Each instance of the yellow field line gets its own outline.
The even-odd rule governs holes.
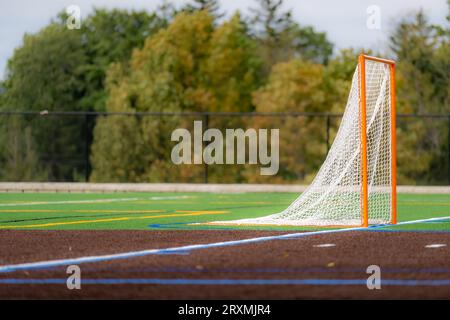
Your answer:
[[[134,217],[124,217],[105,219],[88,220],[84,220],[65,222],[60,222],[40,224],[26,225],[1,226],[0,225],[0,229],[34,228],[58,226],[67,225],[84,224],[89,223],[100,223],[116,221],[138,220],[145,219],[168,218],[172,217],[193,216],[220,214],[229,213],[226,211],[197,211],[189,213],[181,214],[171,214],[154,216]]]
[[[0,213],[4,212],[17,213],[152,213],[165,212],[162,210],[0,210]]]
[[[135,219],[149,219],[162,218],[171,217],[188,216],[192,216],[209,215],[222,214],[229,213],[226,211],[202,211],[198,212],[199,211],[196,212],[180,214],[170,214],[166,215],[152,216],[136,217]]]
[[[210,204],[282,204],[280,205],[286,204],[290,204],[290,202],[281,202],[283,201],[277,202],[270,202],[264,201],[246,202],[237,202],[229,201],[226,201],[222,202],[210,202]]]
[[[0,226],[0,229],[23,228],[29,228],[48,227],[66,225],[82,224],[89,223],[99,223],[103,222],[120,221],[129,220],[129,218],[125,217],[120,218],[101,219],[93,220],[83,220],[68,222],[47,223],[43,224],[23,225],[4,226]]]
[[[413,202],[401,201],[397,203],[403,205],[405,205],[415,206],[416,205],[421,205],[438,206],[450,206],[450,203],[442,202],[443,203],[435,202]]]
[[[132,203],[135,204],[198,204],[198,202],[189,202],[171,201],[161,201],[155,200],[153,201],[137,201]]]
[[[2,209],[0,212],[5,212],[22,213],[20,212],[26,213],[30,212],[31,213],[35,212],[36,213],[57,212],[62,212],[62,210],[17,210],[11,209],[13,210],[8,210]]]
[[[31,201],[27,201],[23,200],[21,201],[17,200],[19,201],[5,200],[0,200],[0,203],[26,203]]]
[[[162,210],[73,210],[75,211],[70,211],[68,212],[85,213],[156,213],[165,212]]]

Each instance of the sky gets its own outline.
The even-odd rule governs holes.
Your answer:
[[[387,48],[388,35],[397,21],[404,16],[422,8],[428,16],[431,22],[442,25],[446,24],[447,7],[446,0],[302,0],[284,0],[284,9],[292,9],[294,18],[302,25],[310,25],[319,31],[326,32],[336,50],[349,47],[383,50]],[[12,55],[15,48],[21,45],[24,33],[35,33],[48,24],[51,19],[59,12],[71,5],[77,5],[81,10],[81,18],[88,15],[94,7],[107,8],[113,8],[154,10],[163,0],[19,0],[9,1],[0,0],[0,79],[4,79],[4,73],[7,61]],[[229,15],[238,10],[246,14],[252,8],[256,7],[256,0],[221,0],[222,9]],[[189,1],[183,0],[168,0],[178,6]],[[373,18],[380,17],[380,25],[373,24]],[[371,24],[371,28],[366,27],[368,19]],[[375,11],[370,10],[376,5]]]

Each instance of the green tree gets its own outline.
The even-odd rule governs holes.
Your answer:
[[[205,10],[209,12],[211,15],[215,17],[215,19],[222,18],[224,15],[220,8],[220,4],[218,0],[192,0],[191,2],[185,5],[182,9],[183,11],[187,11],[188,13],[192,13],[192,12]]]
[[[408,83],[402,83],[398,95],[402,102],[401,107],[406,108],[407,104],[410,112],[423,113],[437,113],[445,111],[449,112],[448,81],[448,74],[450,57],[447,55],[449,46],[449,37],[448,30],[443,33],[443,28],[437,28],[429,23],[424,13],[420,11],[414,17],[401,21],[391,38],[391,47],[397,58],[398,62],[398,71],[401,75],[409,80]]]
[[[397,58],[397,90],[398,112],[419,114],[428,113],[439,113],[448,114],[450,110],[450,102],[449,98],[450,86],[449,81],[450,59],[449,29],[441,26],[435,26],[429,23],[427,17],[420,11],[413,16],[404,18],[398,25],[391,37],[391,48]],[[431,122],[424,119],[413,119],[408,121],[400,119],[398,123],[398,145],[399,179],[400,183],[446,183],[442,178],[442,172],[448,171],[446,158],[447,154],[446,123]]]
[[[145,12],[131,12],[120,10],[95,10],[93,14],[86,18],[80,30],[68,30],[65,25],[65,15],[61,14],[49,25],[37,33],[25,35],[22,46],[16,49],[8,63],[5,84],[6,92],[2,95],[0,108],[5,110],[24,111],[73,111],[104,110],[105,96],[104,82],[106,70],[110,63],[117,61],[127,61],[135,48],[143,45],[145,39],[164,27],[164,21],[154,14],[150,15]],[[78,180],[79,172],[84,169],[85,162],[83,158],[90,144],[89,140],[92,124],[85,123],[83,118],[75,117],[51,117],[22,118],[22,127],[30,130],[36,146],[34,159],[41,163],[35,167],[45,168],[49,180]],[[3,157],[3,161],[10,159]]]
[[[35,35],[25,35],[22,47],[16,49],[13,56],[8,63],[8,74],[5,82],[7,90],[5,94],[3,109],[18,111],[29,111],[56,110],[60,111],[79,110],[85,87],[82,78],[82,67],[86,62],[86,58],[79,33],[70,31],[60,25],[52,24]],[[73,168],[78,166],[66,162],[70,159],[73,161],[79,159],[79,155],[83,154],[82,133],[78,119],[74,118],[36,117],[21,117],[19,126],[25,130],[30,130],[31,137],[34,141],[35,154],[26,159],[33,159],[40,162],[32,167],[45,167],[49,180],[71,179],[74,173]],[[4,167],[16,168],[13,164],[7,161],[14,161],[15,157],[4,157]],[[9,130],[9,122],[3,122],[4,130]],[[19,139],[13,148],[18,149],[17,143],[23,140]],[[24,144],[24,152],[30,149]],[[20,173],[12,173],[16,176],[20,178]],[[20,130],[15,130],[15,134],[19,134]]]
[[[328,112],[343,113],[345,109],[353,78],[357,64],[358,57],[362,50],[348,49],[342,49],[332,58],[331,58],[324,71],[324,89],[327,94],[327,101],[326,103]],[[370,50],[365,53],[370,54]]]
[[[246,174],[247,179],[252,182],[277,181],[306,182],[310,181],[323,161],[326,151],[324,124],[323,118],[299,117],[295,116],[283,119],[261,118],[256,126],[263,128],[280,128],[280,148],[282,152],[280,156],[280,171],[276,178],[261,176],[255,172],[256,168],[249,168]],[[298,59],[276,64],[273,68],[266,85],[254,92],[253,99],[257,111],[262,112],[322,112],[327,111],[327,101],[324,78],[325,67],[321,65]]]
[[[6,125],[5,119],[1,119],[3,125],[0,128],[2,132],[0,140],[0,162],[3,164],[0,167],[0,175],[4,181],[46,181],[47,177],[47,173],[40,165],[36,148],[37,146],[34,142],[31,127],[24,127],[21,119],[15,116],[11,116]]]
[[[166,23],[168,23],[172,21],[175,16],[179,13],[177,9],[175,7],[173,3],[168,0],[162,0],[161,4],[158,6],[156,11],[159,17]]]
[[[273,65],[279,62],[287,61],[294,58],[299,58],[319,63],[327,63],[329,58],[332,54],[333,46],[328,40],[325,33],[316,32],[311,26],[301,26],[293,19],[291,10],[283,11],[283,0],[258,0],[259,7],[253,9],[250,20],[253,26],[253,32],[259,41],[261,55],[265,63],[265,74],[269,73]]]
[[[71,31],[59,25],[51,24],[36,35],[25,35],[22,46],[16,49],[13,56],[9,61],[7,67],[5,102],[4,109],[15,110],[77,110],[80,106],[79,101],[83,97],[84,89],[82,78],[82,68],[87,60],[81,41],[80,33]]]
[[[135,49],[143,46],[145,39],[153,35],[162,28],[166,26],[167,22],[159,17],[156,13],[148,13],[144,11],[130,11],[115,9],[111,10],[95,9],[93,13],[83,22],[83,26],[81,30],[83,45],[86,53],[87,59],[86,63],[83,67],[83,80],[86,87],[86,92],[81,102],[84,109],[104,111],[106,96],[104,84],[107,69],[112,62],[123,62],[128,60]]]
[[[257,88],[260,65],[257,55],[256,48],[248,34],[245,26],[238,15],[218,26],[214,27],[214,18],[206,11],[197,11],[191,14],[179,13],[168,27],[147,40],[141,50],[136,50],[129,63],[113,65],[108,71],[107,84],[108,90],[107,111],[147,112],[172,111],[252,111],[251,92]],[[191,127],[194,119],[167,117],[158,118],[146,117],[107,117],[99,119],[95,131],[95,141],[92,149],[93,181],[175,181],[182,178],[192,182],[199,178],[202,167],[177,167],[170,162],[170,134],[176,127]],[[113,148],[106,147],[114,144]],[[118,137],[120,142],[116,144]]]
[[[248,26],[243,22],[239,13],[236,13],[230,20],[225,22],[214,31],[210,40],[207,56],[201,64],[198,77],[202,80],[200,86],[212,94],[207,95],[213,98],[207,104],[203,104],[201,110],[228,112],[235,112],[239,111],[244,112],[253,111],[252,98],[252,92],[262,83],[261,78],[261,60],[258,56],[256,43],[249,36]]]

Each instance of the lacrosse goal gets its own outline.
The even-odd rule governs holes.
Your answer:
[[[221,224],[260,225],[364,226],[392,223],[396,224],[396,176],[395,103],[395,62],[388,60],[360,54],[358,65],[354,73],[351,88],[343,117],[335,139],[325,161],[310,186],[286,209],[282,212],[258,218],[216,222]]]

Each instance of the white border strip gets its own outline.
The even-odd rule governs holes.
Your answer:
[[[53,260],[29,263],[6,265],[0,266],[0,273],[14,272],[15,271],[54,267],[66,265],[89,263],[113,260],[134,258],[148,255],[174,253],[182,251],[187,251],[212,248],[240,245],[274,240],[299,238],[314,235],[349,232],[350,231],[359,231],[363,230],[368,231],[371,229],[381,228],[389,225],[381,225],[368,228],[361,227],[357,228],[337,229],[297,233],[288,234],[273,236],[261,237],[221,242],[205,244],[190,245],[161,249],[153,249],[127,252],[115,254],[83,257],[68,259]],[[449,217],[443,217],[417,220],[398,223],[397,225],[401,225],[435,221],[450,219],[450,215]]]
[[[200,184],[178,183],[53,183],[47,182],[43,183],[27,182],[0,182],[0,192],[71,192],[80,193],[87,192],[91,193],[114,192],[201,192],[224,193],[263,192],[288,192],[299,193],[304,192],[307,187],[306,185],[286,185],[264,184]],[[397,193],[435,194],[450,194],[450,186],[397,186]]]

